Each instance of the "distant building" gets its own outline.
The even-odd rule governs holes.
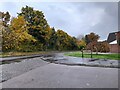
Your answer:
[[[117,32],[109,33],[107,40],[107,41],[109,44],[110,52],[113,53],[120,53],[120,31]]]

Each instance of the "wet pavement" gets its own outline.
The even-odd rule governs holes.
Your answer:
[[[42,58],[38,57],[37,58],[25,59],[20,62],[15,62],[13,63],[0,65],[0,67],[2,70],[1,71],[3,72],[0,72],[0,76],[3,78],[0,78],[0,82],[4,82],[12,78],[20,75],[24,73],[32,70],[39,67],[49,64],[49,62],[46,62],[40,59]]]
[[[97,59],[85,58],[73,57],[69,56],[65,56],[64,53],[54,53],[56,54],[42,55],[32,58],[21,59],[16,61],[13,61],[8,58],[8,59],[13,62],[11,62],[8,64],[6,64],[0,65],[0,68],[2,68],[1,72],[2,71],[1,73],[0,71],[0,74],[2,78],[0,78],[0,82],[4,82],[12,78],[20,75],[24,73],[32,70],[36,68],[41,67],[45,65],[47,65],[51,63],[59,64],[76,66],[76,65],[79,66],[83,66],[98,67],[103,67],[114,68],[118,68],[118,61],[116,60],[111,60]],[[15,56],[14,58],[16,58]]]
[[[112,90],[115,88],[118,88],[118,69],[116,68],[105,68],[95,67],[77,66],[71,66],[59,64],[49,63],[49,64],[42,66],[24,73],[20,75],[10,79],[2,83],[2,88],[101,88],[101,90],[104,88],[113,88]]]
[[[118,60],[114,60],[102,59],[86,58],[75,57],[69,56],[65,56],[64,53],[58,53],[53,56],[51,56],[43,57],[42,59],[49,62],[59,64],[74,65],[90,66],[105,67],[116,68],[120,68],[119,66],[120,62]]]

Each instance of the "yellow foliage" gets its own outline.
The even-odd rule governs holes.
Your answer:
[[[27,31],[28,28],[26,26],[26,22],[23,17],[24,16],[18,16],[18,17],[13,19],[11,22],[11,29],[13,34],[14,32],[16,39],[20,42],[21,42],[25,40],[32,41],[37,41],[29,34],[28,33],[28,29]]]
[[[77,41],[77,45],[80,46],[86,46],[86,42],[83,40],[79,40],[81,41]]]

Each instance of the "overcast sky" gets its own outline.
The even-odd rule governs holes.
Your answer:
[[[17,16],[17,13],[20,12],[21,8],[26,6],[24,5],[27,5],[33,7],[38,10],[43,11],[44,15],[48,22],[51,27],[55,27],[57,29],[61,29],[68,33],[69,35],[77,37],[79,35],[85,35],[91,32],[94,32],[100,35],[101,39],[100,37],[101,40],[107,39],[108,34],[111,32],[118,31],[118,3],[116,2],[72,2],[55,2],[57,3],[51,2],[14,2],[1,2],[0,5],[0,11],[4,12],[9,11],[12,17],[13,16]]]

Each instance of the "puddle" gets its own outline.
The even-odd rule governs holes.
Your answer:
[[[100,59],[90,59],[89,62],[95,61]]]

